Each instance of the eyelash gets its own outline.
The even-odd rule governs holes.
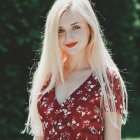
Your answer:
[[[64,32],[66,30],[62,29],[60,29],[59,28],[58,33],[60,33]],[[78,26],[73,26],[74,29],[75,27],[77,28],[73,30],[77,30],[81,28]],[[61,32],[59,31],[61,30]]]
[[[75,26],[72,28],[76,27],[77,29],[75,30],[77,30],[81,27],[77,26]]]
[[[64,32],[64,29],[59,29],[58,32],[59,33],[62,33],[63,30]],[[60,32],[60,31],[61,31],[61,32]]]

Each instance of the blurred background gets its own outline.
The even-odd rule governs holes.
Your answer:
[[[27,113],[26,109],[28,106],[28,95],[27,88],[29,87],[28,83],[31,77],[30,76],[31,68],[35,62],[37,62],[39,58],[42,38],[47,12],[52,5],[55,0],[6,0],[4,1],[0,0],[0,140],[33,140],[32,136],[28,136],[27,134],[21,135],[20,133],[24,128],[24,124],[27,118]],[[122,134],[123,140],[140,140],[140,90],[139,86],[140,80],[140,16],[140,0],[112,0],[104,1],[94,0],[93,3],[102,29],[105,35],[107,42],[108,48],[112,50],[113,58],[117,64],[126,83],[128,91],[129,99],[129,115],[127,124],[122,128]],[[32,70],[33,72],[35,67],[34,66]]]

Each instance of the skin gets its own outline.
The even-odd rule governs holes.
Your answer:
[[[106,112],[105,111],[104,116],[105,127],[104,132],[104,140],[121,140],[121,121],[122,115],[120,113],[112,112],[113,114],[117,114],[117,125],[118,125],[120,129],[116,128],[113,128],[113,125],[110,120],[108,116],[108,113]]]
[[[86,56],[86,49],[89,41],[90,33],[90,29],[87,23],[86,22],[78,13],[70,11],[67,11],[63,13],[60,19],[59,27],[58,31],[59,47],[66,53],[67,53],[68,58],[66,63],[64,67],[65,69],[69,70],[69,73],[74,73],[72,72],[78,71],[80,70],[89,68],[89,64],[87,63]],[[71,42],[79,42],[72,48],[68,48],[66,45],[66,43],[70,43]],[[76,23],[77,21],[78,23],[71,26],[71,24]]]

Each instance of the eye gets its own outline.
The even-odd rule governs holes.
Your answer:
[[[78,26],[73,26],[73,29],[76,30],[80,29],[80,27]]]
[[[58,31],[58,33],[61,33],[65,31],[65,30],[60,28]]]

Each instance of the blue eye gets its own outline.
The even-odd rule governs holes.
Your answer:
[[[64,29],[60,29],[59,28],[58,33],[60,33],[64,32]]]

